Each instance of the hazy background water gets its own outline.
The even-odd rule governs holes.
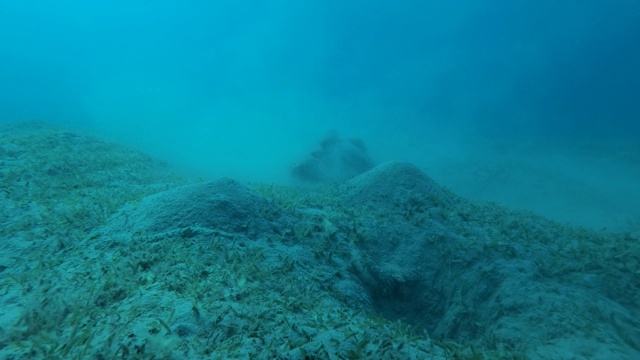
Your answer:
[[[348,137],[362,137],[376,161],[405,160],[414,162],[446,186],[472,198],[497,201],[585,225],[637,231],[640,227],[640,153],[640,2],[634,0],[446,1],[299,0],[157,1],[3,0],[0,4],[0,122],[35,119],[64,124],[114,139],[210,176],[232,176],[245,180],[287,182],[289,169],[331,128]]]

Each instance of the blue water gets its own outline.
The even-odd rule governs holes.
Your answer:
[[[634,0],[600,1],[456,1],[246,1],[31,1],[5,0],[0,3],[0,122],[34,119],[69,125],[121,141],[158,156],[211,174],[270,181],[285,179],[288,168],[330,129],[363,139],[376,161],[405,160],[438,170],[439,159],[464,157],[478,152],[468,144],[550,139],[560,144],[605,139],[636,141],[640,133],[640,3]],[[449,184],[466,175],[441,174],[435,177]]]
[[[57,121],[88,122],[94,114],[85,99],[94,92],[113,97],[113,106],[143,113],[163,96],[177,96],[168,117],[177,117],[195,107],[243,107],[235,102],[260,102],[259,96],[294,92],[314,103],[330,106],[367,96],[383,101],[378,107],[398,107],[412,114],[401,121],[407,129],[425,121],[454,122],[467,121],[490,133],[523,117],[527,127],[542,131],[603,131],[625,135],[639,116],[640,52],[640,5],[635,1],[562,1],[484,1],[461,1],[453,3],[441,1],[331,1],[315,2],[281,1],[187,1],[98,1],[3,1],[0,6],[2,120],[37,116]],[[99,100],[105,107],[108,99]]]

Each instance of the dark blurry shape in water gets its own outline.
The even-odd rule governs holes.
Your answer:
[[[361,139],[342,139],[337,132],[332,130],[319,142],[319,148],[313,151],[309,154],[298,164],[293,168],[291,173],[294,178],[302,182],[313,183],[340,182],[347,180],[371,169],[375,165],[369,156],[366,147]]]

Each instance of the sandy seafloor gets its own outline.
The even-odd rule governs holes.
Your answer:
[[[311,189],[243,183],[233,179],[195,179],[134,150],[81,133],[39,123],[25,123],[2,127],[0,136],[0,359],[468,359],[640,359],[640,239],[632,221],[627,229],[606,231],[569,226],[527,211],[515,211],[490,203],[472,202],[439,185],[411,163],[387,162],[341,185]]]

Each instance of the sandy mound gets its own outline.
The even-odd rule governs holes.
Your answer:
[[[45,188],[21,193],[25,178],[38,179],[39,171],[10,169],[5,185],[11,206],[2,221],[15,229],[3,233],[6,244],[0,264],[1,307],[6,310],[0,316],[0,358],[124,358],[173,359],[246,358],[264,359],[347,358],[527,358],[582,359],[636,358],[640,357],[639,241],[630,234],[614,235],[566,227],[530,213],[512,212],[494,205],[473,204],[443,188],[410,163],[385,163],[339,186],[310,191],[272,186],[247,186],[229,178],[187,185],[164,191],[137,188],[128,195],[116,193],[125,180],[135,183],[130,171],[117,173],[118,166],[131,163],[120,157],[113,170],[80,157],[46,158],[50,169],[74,169],[83,164],[86,176],[70,170],[71,176],[60,175],[56,203],[80,201],[98,207],[110,188],[119,205],[129,201],[111,216],[63,213],[51,205]],[[91,158],[91,140],[46,130],[44,136],[73,149]],[[26,215],[14,210],[24,203],[37,204]],[[12,150],[14,167],[28,159]],[[40,222],[29,220],[32,212],[48,216]],[[137,202],[136,197],[143,192],[154,193]],[[5,158],[14,145],[3,145]],[[113,185],[107,181],[116,174],[119,180]]]

